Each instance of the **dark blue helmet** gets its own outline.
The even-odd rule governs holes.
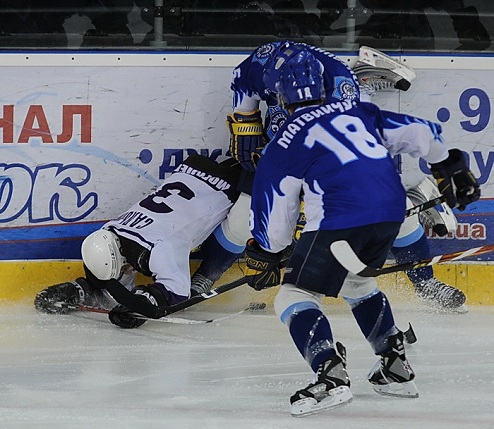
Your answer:
[[[306,49],[304,46],[291,41],[285,41],[283,42],[273,42],[275,46],[264,66],[263,80],[267,89],[274,93],[276,92],[275,84],[278,80],[280,71],[283,65],[287,63],[290,59]]]
[[[301,103],[309,101],[317,101],[325,99],[325,94],[323,72],[323,66],[313,55],[310,51],[304,49],[288,60],[280,70],[279,77],[275,85],[275,91],[278,95],[281,106],[287,106],[296,103]]]

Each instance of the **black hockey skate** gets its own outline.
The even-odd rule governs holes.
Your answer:
[[[390,351],[382,354],[380,359],[371,370],[367,378],[372,385],[375,392],[384,395],[409,398],[416,398],[420,395],[414,382],[415,375],[406,358],[402,331],[396,334],[388,337],[388,344],[391,349]]]
[[[436,309],[457,313],[465,313],[468,311],[465,305],[466,297],[462,291],[446,284],[433,277],[433,278],[414,284],[417,295],[422,301],[425,304]]]
[[[74,306],[83,303],[87,305],[101,307],[107,307],[111,300],[104,296],[103,292],[99,290],[94,290],[88,283],[85,278],[79,277],[76,281],[63,283],[51,286],[39,292],[36,296],[34,301],[34,305],[37,310],[49,314],[67,314],[74,310]]]
[[[214,282],[200,273],[196,272],[191,279],[191,296],[200,295],[200,294],[209,292],[213,286]]]
[[[291,415],[297,417],[313,414],[328,409],[350,402],[353,397],[350,388],[350,381],[346,369],[346,349],[341,343],[337,342],[336,347],[337,354],[325,362],[320,365],[316,374],[317,380],[313,383],[309,384],[306,388],[298,391],[290,398],[291,406]]]

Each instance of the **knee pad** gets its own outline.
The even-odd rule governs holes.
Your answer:
[[[347,302],[360,299],[369,295],[373,293],[377,288],[377,283],[375,278],[371,278],[363,277],[350,273],[349,272],[340,291],[340,294]]]
[[[241,193],[235,204],[231,208],[226,218],[221,225],[221,229],[225,238],[234,245],[244,247],[248,239],[252,236],[249,227],[249,217],[251,197],[245,193]]]
[[[274,301],[274,308],[276,314],[284,324],[289,325],[292,316],[302,311],[309,309],[320,309],[322,295],[313,292],[298,288],[292,284],[286,283],[281,286],[277,295]]]

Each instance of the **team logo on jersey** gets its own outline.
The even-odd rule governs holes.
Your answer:
[[[253,57],[253,61],[256,61],[263,65],[265,64],[270,56],[274,51],[280,43],[281,42],[273,42],[275,43],[270,43],[263,45],[257,49]]]
[[[269,139],[272,139],[276,133],[286,120],[288,115],[286,111],[279,106],[269,106],[268,111],[268,118],[266,128],[266,133]]]
[[[341,100],[353,100],[357,98],[357,89],[353,80],[350,79],[343,76],[336,76],[334,79],[334,89],[332,95],[335,98]]]

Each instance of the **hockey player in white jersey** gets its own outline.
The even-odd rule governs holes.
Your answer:
[[[362,333],[379,359],[367,377],[373,389],[380,394],[410,398],[419,396],[414,381],[415,375],[406,357],[402,334],[396,327],[390,305],[384,293],[379,290],[375,279],[359,277],[348,273],[336,260],[330,250],[331,242],[346,239],[365,264],[375,267],[382,266],[403,222],[406,205],[406,194],[391,156],[398,153],[408,153],[415,157],[421,157],[428,162],[441,190],[451,207],[464,207],[480,197],[479,185],[468,168],[463,153],[456,149],[447,150],[432,124],[428,121],[391,112],[383,112],[375,104],[351,101],[326,103],[321,63],[309,51],[303,50],[288,61],[281,71],[276,86],[280,101],[290,115],[263,153],[256,171],[251,204],[251,227],[253,238],[248,241],[246,249],[247,276],[249,285],[258,290],[280,284],[280,263],[282,251],[291,244],[293,229],[297,219],[301,192],[304,196],[307,223],[288,262],[281,287],[275,299],[275,312],[287,327],[296,346],[315,374],[315,382],[296,392],[290,399],[292,416],[304,416],[349,402],[352,398],[346,364],[346,349],[341,343],[335,342],[329,321],[321,310],[321,297],[341,295],[349,305]]]
[[[134,328],[145,322],[129,314],[135,312],[151,318],[158,318],[164,307],[189,299],[191,292],[189,257],[190,252],[206,240],[221,223],[238,196],[236,187],[240,170],[238,163],[231,158],[219,164],[201,155],[191,155],[168,177],[158,189],[134,205],[116,219],[108,222],[99,230],[89,235],[83,242],[81,250],[87,278],[80,278],[75,281],[49,287],[38,294],[35,300],[36,309],[49,313],[68,312],[68,307],[62,304],[83,304],[110,307],[117,302],[121,303],[109,313],[111,322],[124,328]],[[154,283],[143,286],[134,286],[134,275],[136,271],[153,278]],[[224,272],[239,255],[225,250],[221,260],[227,265],[220,267],[219,272]]]

